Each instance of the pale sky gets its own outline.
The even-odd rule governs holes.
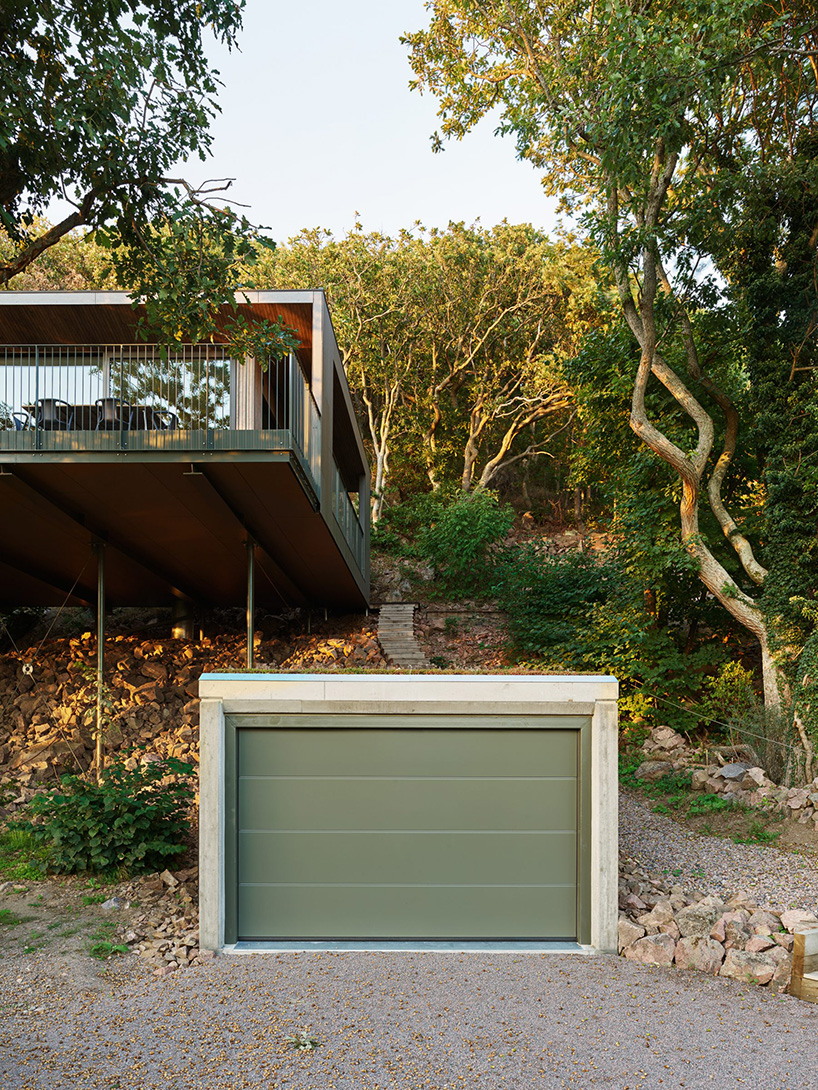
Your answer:
[[[249,205],[250,221],[267,226],[272,237],[282,242],[304,227],[326,227],[341,235],[353,225],[357,211],[366,229],[393,233],[419,219],[424,225],[445,227],[450,220],[480,221],[488,227],[505,218],[551,230],[555,225],[554,205],[544,197],[535,169],[517,160],[512,139],[495,137],[493,124],[486,122],[461,142],[448,143],[443,153],[433,155],[429,139],[437,124],[435,99],[408,90],[411,69],[399,34],[420,28],[427,19],[422,0],[309,0],[293,6],[267,0],[248,0],[239,52],[211,51],[224,84],[219,97],[222,113],[213,124],[214,157],[207,165],[192,160],[185,169],[190,182],[218,176],[236,177],[230,194]]]

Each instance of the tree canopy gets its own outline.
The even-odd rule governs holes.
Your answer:
[[[108,247],[120,283],[145,298],[151,323],[169,338],[201,339],[209,332],[217,306],[230,298],[244,265],[253,259],[264,239],[222,196],[229,180],[218,180],[198,188],[177,173],[191,155],[204,161],[212,143],[208,125],[217,110],[218,74],[207,59],[206,42],[209,36],[231,48],[236,44],[246,0],[45,0],[7,0],[0,12],[0,221],[12,244],[1,254],[0,285],[6,284],[73,229],[87,227]],[[70,209],[60,221],[40,231],[43,216],[55,200]]]
[[[751,589],[763,583],[768,572],[726,500],[725,483],[737,452],[740,417],[732,393],[741,360],[724,340],[725,324],[707,319],[724,301],[723,284],[711,271],[721,263],[747,206],[748,189],[761,175],[781,177],[815,128],[818,107],[817,24],[812,5],[754,0],[683,0],[645,4],[638,0],[562,0],[546,5],[524,0],[430,0],[430,28],[407,36],[418,86],[430,89],[439,98],[442,135],[461,138],[491,108],[501,111],[500,129],[516,136],[518,154],[540,166],[547,191],[560,194],[597,242],[616,282],[623,316],[640,349],[633,375],[630,422],[637,435],[679,477],[682,540],[709,592],[762,643],[767,699],[775,705],[782,696],[780,664],[771,651],[770,624]],[[736,575],[700,520],[700,503],[705,501],[741,568]],[[658,379],[675,403],[670,419],[650,415],[648,391]]]

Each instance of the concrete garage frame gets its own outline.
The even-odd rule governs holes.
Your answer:
[[[347,722],[388,731],[416,723],[422,728],[429,720],[440,726],[493,726],[493,722],[522,727],[576,724],[580,756],[577,812],[578,942],[599,951],[616,951],[618,848],[617,712],[618,682],[610,676],[473,675],[204,674],[200,680],[200,943],[204,949],[221,950],[236,942],[237,737],[243,728],[262,729],[303,722],[306,727],[342,725]]]

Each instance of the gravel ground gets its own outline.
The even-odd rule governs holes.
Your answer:
[[[759,905],[780,910],[795,907],[818,912],[818,862],[813,858],[779,850],[773,847],[737,844],[730,840],[700,835],[664,815],[657,814],[634,796],[620,792],[620,849],[647,870],[671,876],[687,890],[698,889],[704,894],[730,895],[744,889]]]
[[[642,966],[613,957],[346,953],[323,954],[225,956],[200,969],[160,979],[144,976],[63,1002],[41,998],[45,1010],[10,1016],[0,1034],[0,1085],[6,1090],[131,1090],[236,1090],[241,1087],[264,1087],[268,1090],[429,1090],[517,1088],[609,1087],[615,1090],[752,1086],[756,1090],[800,1090],[814,1083],[818,1063],[818,1007],[719,978]],[[283,1039],[306,1026],[322,1043],[313,1053],[296,1053]]]

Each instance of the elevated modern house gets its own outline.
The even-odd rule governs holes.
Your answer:
[[[254,600],[271,608],[300,605],[361,609],[368,601],[368,467],[325,298],[321,291],[243,293],[239,309],[274,321],[279,316],[296,331],[301,345],[293,355],[265,369],[251,359],[230,359],[226,343],[188,344],[164,358],[157,347],[137,340],[137,313],[125,293],[0,292],[0,609],[22,604],[92,603],[99,596],[98,561],[104,555],[104,595],[109,605],[170,604],[240,605],[249,589]]]

